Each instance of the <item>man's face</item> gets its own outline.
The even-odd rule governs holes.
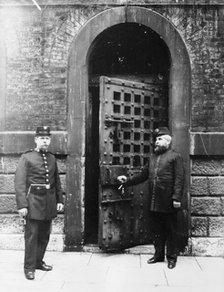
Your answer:
[[[160,136],[156,138],[155,145],[155,151],[156,153],[165,151],[166,150],[169,148],[171,141],[171,137],[167,135],[162,135],[164,136]]]
[[[47,150],[50,144],[51,140],[50,136],[39,136],[35,137],[36,148],[42,150]]]

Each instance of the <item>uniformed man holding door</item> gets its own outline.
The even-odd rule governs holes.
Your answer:
[[[47,127],[37,127],[35,139],[36,148],[25,153],[20,157],[15,176],[15,187],[17,207],[20,216],[24,217],[26,221],[24,238],[25,236],[25,246],[24,269],[25,277],[30,280],[35,279],[35,269],[39,269],[44,271],[48,271],[52,270],[52,266],[47,265],[43,260],[46,249],[49,241],[52,219],[57,216],[57,212],[63,210],[63,198],[56,160],[54,155],[48,151],[51,140],[50,128],[46,126]]]
[[[141,173],[129,179],[123,175],[118,177],[118,180],[128,186],[138,184],[147,180],[149,181],[149,203],[150,232],[155,248],[155,253],[153,257],[147,261],[150,264],[164,261],[166,247],[166,256],[168,263],[168,268],[173,269],[176,265],[178,253],[177,218],[177,211],[180,210],[184,187],[184,165],[183,160],[180,154],[171,149],[171,144],[172,138],[169,131],[165,126],[156,131],[157,136],[156,137],[154,153],[149,158],[149,164],[145,165]]]

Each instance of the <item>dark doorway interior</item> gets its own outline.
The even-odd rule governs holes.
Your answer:
[[[153,31],[148,27],[134,23],[127,23],[114,26],[108,29],[98,36],[90,48],[88,61],[89,83],[89,98],[87,106],[86,143],[85,203],[85,244],[97,243],[98,231],[98,205],[99,183],[99,90],[99,77],[103,75],[110,77],[115,77],[152,84],[156,80],[163,80],[163,87],[165,84],[167,93],[165,97],[167,105],[167,112],[160,126],[168,125],[168,86],[170,62],[170,56],[169,51],[164,41]]]

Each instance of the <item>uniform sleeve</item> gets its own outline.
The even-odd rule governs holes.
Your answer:
[[[56,193],[56,197],[57,203],[64,203],[63,198],[61,185],[58,169],[57,162],[55,162],[55,179]]]
[[[174,189],[173,200],[180,201],[183,195],[184,183],[185,179],[185,175],[183,159],[182,159],[181,155],[177,155],[174,161],[174,178],[175,176]]]
[[[27,188],[26,184],[27,174],[27,163],[26,159],[23,154],[20,159],[16,170],[14,184],[15,182],[15,189],[16,197],[17,209],[27,208],[28,207],[27,196]]]
[[[146,164],[140,173],[135,175],[135,176],[127,180],[126,185],[127,186],[136,185],[141,183],[147,180],[149,176],[149,166],[150,165]]]

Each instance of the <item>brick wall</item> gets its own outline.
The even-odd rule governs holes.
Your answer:
[[[69,47],[77,31],[87,19],[86,13],[90,17],[93,12],[86,8],[72,9],[65,7],[55,7],[46,8],[42,13],[34,7],[24,7],[6,8],[1,10],[1,28],[8,33],[3,36],[7,53],[6,58],[6,87],[5,122],[5,126],[3,130],[34,130],[39,123],[50,125],[52,130],[66,130],[67,108],[66,87],[67,89],[67,67]]]
[[[38,123],[48,124],[55,130],[66,130],[67,108],[66,90],[67,86],[67,65],[70,45],[78,31],[86,21],[98,12],[103,10],[103,6],[85,7],[48,6],[41,13],[34,6],[10,9],[2,9],[1,16],[1,28],[8,33],[3,35],[7,53],[6,104],[5,115],[6,121],[4,130],[32,130]],[[193,6],[165,7],[160,6],[153,8],[172,22],[184,39],[190,56],[192,68],[192,92],[191,131],[224,131],[224,118],[223,114],[224,106],[223,70],[224,66],[223,48],[224,40],[224,8],[220,6]]]
[[[160,12],[173,23],[181,35],[187,47],[191,61],[192,71],[192,98],[191,121],[191,131],[223,131],[224,125],[223,109],[224,105],[223,101],[224,97],[223,77],[224,59],[223,51],[224,37],[224,7],[212,6],[186,6],[179,8],[175,7],[157,10]]]
[[[68,110],[67,91],[67,68],[70,46],[79,30],[91,17],[107,8],[114,7],[112,1],[84,1],[57,1],[50,5],[43,5],[41,12],[34,6],[25,1],[23,6],[0,6],[0,53],[4,48],[5,83],[0,88],[4,88],[4,99],[1,90],[0,99],[2,107],[0,111],[0,131],[19,131],[34,130],[38,124],[49,124],[54,131],[67,130],[67,114]],[[193,4],[207,4],[208,1],[168,1],[116,1],[116,5],[133,4],[147,7],[159,13],[169,20],[179,32],[185,43],[190,57],[192,73],[191,132],[222,132],[224,128],[224,89],[223,80],[224,56],[223,52],[224,40],[224,7],[211,0],[209,5],[189,5]],[[193,253],[202,254],[214,254],[216,249],[218,254],[223,254],[224,196],[223,197],[224,181],[223,158],[192,156],[191,205]],[[13,232],[20,232],[21,227],[17,230],[13,227],[18,225],[18,218],[15,214],[15,207],[13,179],[15,169],[18,159],[16,151],[14,155],[0,154],[0,209],[1,233]],[[65,170],[61,171],[62,181],[65,181]],[[57,230],[63,231],[60,226]],[[61,163],[65,168],[65,162]],[[40,0],[40,4],[45,4]]]
[[[1,13],[1,27],[8,33],[4,35],[4,42],[6,46],[7,54],[6,107],[5,113],[6,117],[5,130],[32,130],[39,123],[48,124],[55,130],[66,130],[67,108],[66,90],[67,86],[67,64],[70,45],[80,27],[92,16],[103,9],[102,7],[50,7],[46,7],[41,14],[36,8],[31,6],[11,9],[5,9]],[[173,7],[157,7],[153,9],[160,13],[172,22],[184,39],[190,56],[192,68],[192,110],[191,131],[220,131],[224,129],[223,103],[224,95],[223,78],[224,58],[223,54],[224,34],[224,8],[220,6],[207,6],[203,7],[191,6]]]

